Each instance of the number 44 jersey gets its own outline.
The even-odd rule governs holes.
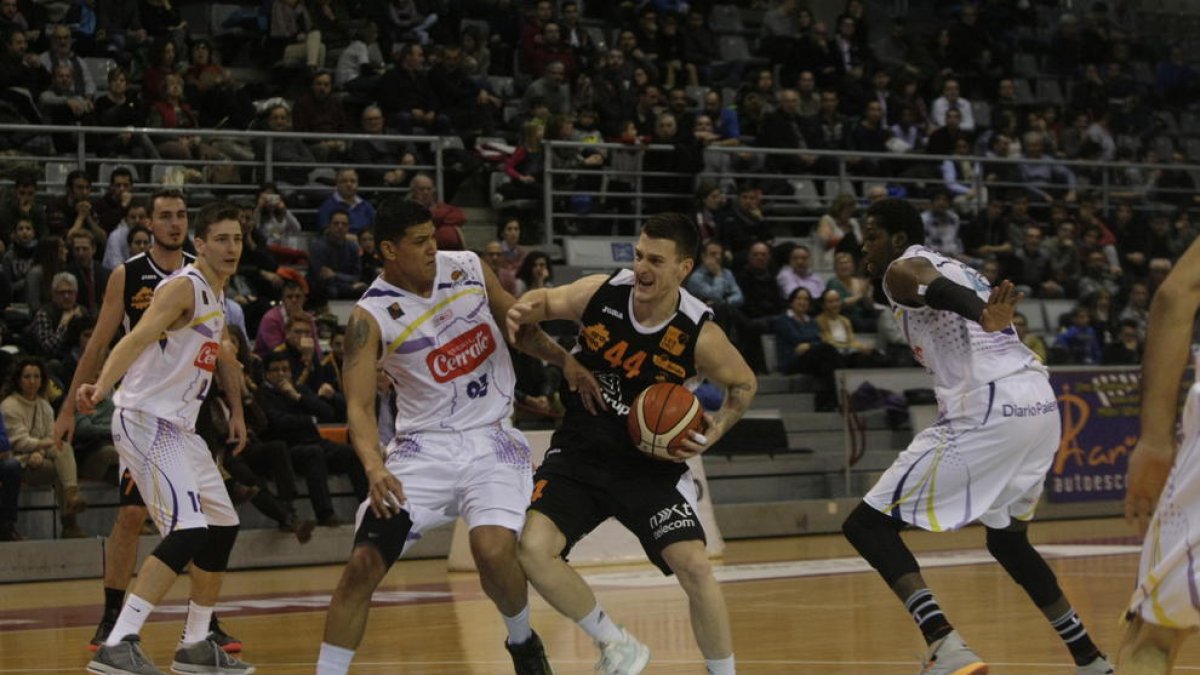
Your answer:
[[[490,311],[480,258],[469,252],[437,252],[434,289],[428,299],[391,285],[380,275],[357,303],[370,313],[380,328],[382,347],[381,367],[396,392],[395,427],[396,436],[423,431],[463,431],[501,423],[512,415],[515,376],[508,349],[500,329]]]

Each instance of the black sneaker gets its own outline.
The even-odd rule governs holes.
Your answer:
[[[553,671],[546,657],[543,645],[535,631],[528,640],[523,643],[515,645],[505,642],[506,648],[512,657],[516,675],[553,675]]]
[[[107,616],[102,618],[88,646],[89,652],[96,652],[101,645],[106,641],[115,625],[115,621]]]
[[[215,613],[210,620],[210,630],[207,638],[220,646],[225,653],[240,653],[243,649],[243,643],[238,639],[228,634],[222,629],[220,624]]]

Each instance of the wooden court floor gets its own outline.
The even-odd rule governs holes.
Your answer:
[[[731,613],[739,672],[748,675],[801,674],[809,675],[917,674],[923,645],[912,621],[874,573],[865,571],[842,538],[833,535],[733,542],[717,565]],[[502,647],[504,628],[472,574],[447,574],[443,560],[402,562],[393,569],[377,595],[366,638],[351,672],[417,675],[493,675],[513,672]],[[982,529],[974,528],[954,534],[906,534],[926,568],[926,576],[951,620],[998,674],[1074,673],[1066,650],[1020,589],[993,563],[986,562]],[[259,673],[312,673],[315,662],[328,598],[341,570],[337,565],[231,573],[227,579],[220,614],[228,630],[246,642],[245,658],[259,666]],[[102,595],[97,579],[0,586],[0,673],[82,672]],[[1053,568],[1095,639],[1107,651],[1115,650],[1121,632],[1117,623],[1137,570],[1137,542],[1122,521],[1105,519],[1035,524],[1034,541],[1051,553]],[[703,663],[691,635],[685,597],[672,580],[664,580],[650,566],[584,569],[607,610],[653,649],[648,674],[704,673]],[[533,623],[544,641],[557,674],[592,672],[597,652],[581,631],[533,595]],[[142,633],[148,650],[160,667],[168,664],[186,609],[186,583],[180,582]],[[1200,672],[1200,640],[1190,641],[1179,661],[1179,672]]]

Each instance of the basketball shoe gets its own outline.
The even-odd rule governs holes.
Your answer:
[[[1116,671],[1114,667],[1105,656],[1101,655],[1089,664],[1077,666],[1076,675],[1113,675]]]
[[[95,653],[99,648],[107,639],[115,624],[115,620],[105,616],[100,622],[88,646],[88,650]]]
[[[596,644],[601,650],[601,658],[596,667],[596,671],[604,675],[639,675],[647,665],[650,659],[650,651],[648,647],[641,643],[628,632],[624,627],[620,627],[621,638],[617,640]]]
[[[931,645],[927,654],[924,659],[920,675],[986,675],[989,667],[981,660],[979,656],[969,649],[956,629]]]
[[[125,636],[118,645],[112,646],[101,644],[86,668],[87,672],[100,675],[164,675],[143,652],[140,645],[140,637],[134,634]]]
[[[208,639],[216,643],[227,653],[240,653],[243,649],[243,643],[238,639],[230,635],[223,630],[215,613],[210,620]]]
[[[175,653],[171,672],[183,674],[201,674],[248,675],[255,672],[255,667],[226,653],[218,643],[209,638],[201,642],[179,647]]]
[[[546,657],[544,647],[538,635],[534,632],[528,640],[516,645],[506,642],[505,645],[513,660],[515,675],[554,675]]]

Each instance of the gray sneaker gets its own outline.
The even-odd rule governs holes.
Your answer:
[[[931,645],[927,654],[924,659],[920,675],[986,675],[989,667],[981,660],[979,656],[967,647],[958,631],[953,631],[940,640]]]
[[[1116,671],[1114,667],[1103,654],[1091,662],[1082,666],[1077,666],[1076,675],[1114,675]]]
[[[226,653],[217,642],[210,638],[203,641],[180,647],[175,654],[171,669],[173,673],[188,675],[248,675],[255,672],[255,667]]]
[[[164,675],[143,652],[140,645],[140,637],[135,634],[124,636],[118,645],[110,646],[103,644],[99,646],[92,659],[87,665],[87,672],[100,675]]]
[[[650,651],[648,647],[637,640],[624,628],[620,626],[621,638],[617,640],[596,644],[601,650],[601,658],[594,670],[604,675],[637,675],[644,670],[650,659]]]

